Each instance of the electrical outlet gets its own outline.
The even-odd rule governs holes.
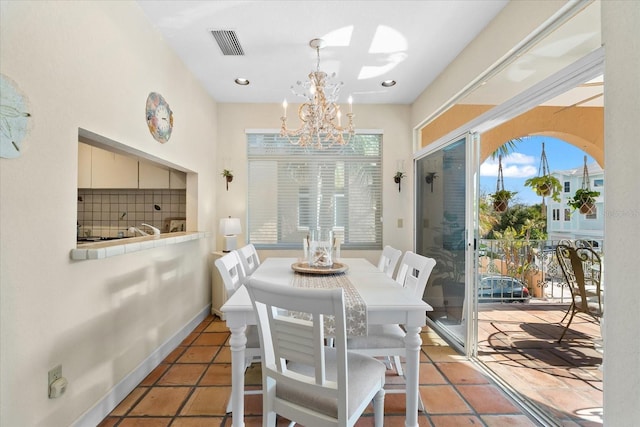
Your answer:
[[[58,365],[52,369],[48,372],[48,386],[50,387],[53,382],[58,379],[62,378],[62,365]]]
[[[398,218],[397,221],[397,227],[399,228],[403,228],[403,220],[402,218]]]

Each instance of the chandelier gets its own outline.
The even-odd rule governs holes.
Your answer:
[[[284,114],[281,118],[282,123],[280,135],[288,138],[291,143],[295,145],[305,146],[312,145],[320,149],[336,144],[341,145],[347,144],[355,133],[353,126],[352,97],[348,98],[349,110],[347,115],[347,125],[341,126],[341,111],[337,101],[340,89],[343,83],[330,83],[329,80],[336,76],[334,72],[331,76],[320,70],[320,49],[326,45],[323,39],[314,39],[309,42],[310,47],[314,48],[317,53],[317,68],[308,75],[309,80],[305,82],[297,81],[298,91],[291,85],[291,89],[294,94],[305,99],[298,109],[298,116],[302,123],[298,129],[287,129],[287,99],[283,103]],[[349,135],[345,141],[344,134]]]

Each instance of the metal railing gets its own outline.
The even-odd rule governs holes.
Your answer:
[[[480,277],[497,275],[514,277],[522,282],[528,287],[530,295],[533,299],[555,303],[566,303],[571,302],[571,294],[566,284],[555,254],[555,248],[560,243],[569,243],[573,245],[589,245],[602,255],[603,241],[583,240],[572,241],[562,240],[517,240],[513,239],[495,240],[481,239],[479,247],[479,261],[478,270]]]

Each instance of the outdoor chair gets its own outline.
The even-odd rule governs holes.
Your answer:
[[[384,399],[385,367],[381,362],[371,357],[347,351],[346,342],[345,304],[342,288],[324,289],[297,288],[271,284],[253,279],[246,285],[257,316],[262,347],[263,426],[276,426],[276,414],[305,426],[353,426],[372,400],[374,409],[375,427],[382,427],[384,418]],[[325,323],[331,315],[334,320],[334,347],[325,346]]]
[[[395,270],[398,262],[403,252],[388,245],[384,247],[378,262],[378,269],[383,272],[387,274],[387,276],[392,277]]]
[[[600,256],[590,247],[579,247],[563,244],[556,246],[556,256],[571,294],[572,302],[567,313],[570,317],[558,341],[559,344],[565,335],[576,313],[580,312],[588,315],[598,323],[603,313],[601,279],[601,270],[602,266]]]

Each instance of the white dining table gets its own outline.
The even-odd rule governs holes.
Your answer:
[[[347,265],[348,269],[345,273],[366,304],[368,325],[383,324],[401,324],[405,326],[406,364],[405,370],[406,384],[406,427],[418,427],[418,405],[419,353],[422,342],[420,335],[421,329],[426,323],[426,312],[434,310],[431,306],[380,271],[366,259],[356,258],[342,258],[338,261]],[[227,301],[220,310],[225,314],[226,323],[231,332],[230,343],[232,358],[232,418],[234,427],[244,427],[244,387],[245,351],[246,341],[245,330],[248,325],[256,325],[256,317],[246,288],[242,285]],[[257,269],[250,278],[292,287],[295,273],[290,266],[300,260],[294,258],[267,258]]]

